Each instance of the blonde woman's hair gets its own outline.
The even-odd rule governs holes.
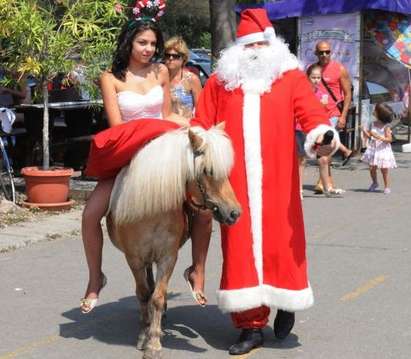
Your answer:
[[[174,50],[176,51],[182,56],[183,60],[183,66],[188,62],[189,56],[189,50],[187,45],[183,38],[180,36],[173,36],[165,42],[164,49],[165,49],[164,53],[166,53],[170,50]]]

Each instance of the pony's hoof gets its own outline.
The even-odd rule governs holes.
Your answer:
[[[146,349],[144,352],[143,359],[162,359],[162,354],[161,350]]]

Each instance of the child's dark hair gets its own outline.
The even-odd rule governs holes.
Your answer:
[[[319,68],[321,73],[322,71],[322,67],[320,65],[313,63],[315,64],[312,64],[307,68],[306,73],[308,77],[309,77],[314,70],[318,68],[318,70]]]
[[[132,44],[135,36],[144,31],[151,30],[155,33],[157,42],[156,43],[156,50],[154,56],[156,57],[160,57],[164,46],[163,37],[160,29],[156,22],[145,20],[132,20],[125,24],[120,33],[117,44],[117,48],[114,54],[112,66],[111,70],[114,76],[120,80],[124,80],[132,49]]]
[[[391,123],[393,120],[394,116],[394,112],[390,106],[384,103],[380,102],[376,104],[375,109],[375,113],[378,120],[385,124]]]

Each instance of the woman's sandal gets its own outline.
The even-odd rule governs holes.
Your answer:
[[[98,301],[98,297],[96,298],[85,298],[81,299],[80,303],[80,307],[81,311],[83,314],[87,314],[91,312],[95,307],[96,306]],[[107,278],[103,272],[102,275],[102,284],[98,292],[98,295],[105,286],[106,286],[107,282]]]
[[[191,271],[191,267],[188,267],[184,272],[183,276],[187,284],[194,299],[200,306],[205,307],[207,302],[207,298],[203,292],[204,291],[199,290],[195,291],[190,281],[189,276]]]
[[[345,191],[341,189],[337,188],[338,189],[330,188],[328,190],[324,191],[324,193],[325,197],[330,198],[342,198]]]

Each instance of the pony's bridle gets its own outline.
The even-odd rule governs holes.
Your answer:
[[[210,210],[214,212],[215,213],[219,211],[219,209],[217,205],[210,199],[204,186],[199,177],[196,177],[196,184],[201,194],[203,203],[201,204],[194,202],[192,198],[188,199],[191,206],[198,210]],[[204,151],[198,150],[194,150],[193,153],[193,168],[195,173],[195,161],[197,157],[204,155]]]

